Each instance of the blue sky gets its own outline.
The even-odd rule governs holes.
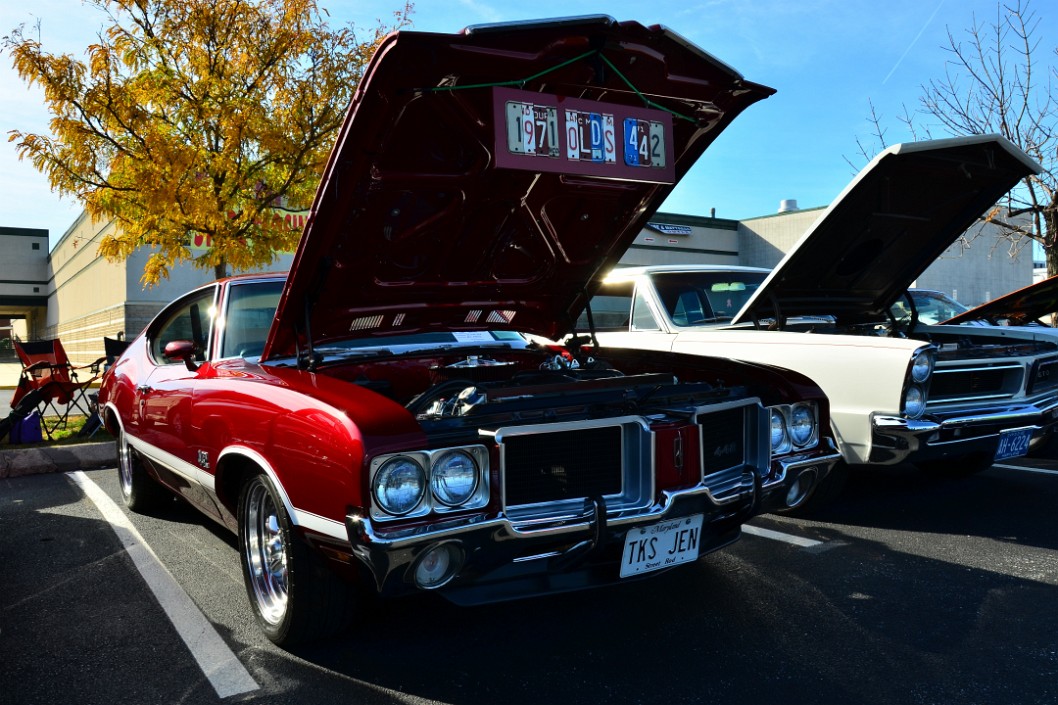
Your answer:
[[[782,199],[795,199],[802,208],[828,205],[855,173],[848,161],[863,165],[856,139],[871,142],[870,101],[887,125],[889,143],[909,139],[896,119],[903,106],[916,107],[924,82],[944,76],[948,30],[961,41],[976,17],[979,24],[996,21],[997,0],[799,0],[661,0],[630,2],[623,0],[565,2],[539,0],[529,3],[480,0],[418,0],[413,16],[414,30],[455,32],[470,24],[586,14],[607,14],[619,19],[666,25],[741,72],[747,79],[779,89],[776,95],[751,107],[724,132],[662,206],[664,211],[707,216],[714,207],[718,217],[744,218],[775,213]],[[80,205],[52,194],[47,181],[26,162],[19,162],[13,144],[0,140],[0,226],[49,229],[53,245],[80,213]],[[39,18],[44,49],[82,56],[106,18],[98,11],[75,0],[37,0],[33,3],[4,2],[0,8],[0,35],[20,24],[34,25]],[[39,90],[29,89],[17,78],[7,55],[0,55],[0,131],[46,132],[48,119]],[[356,2],[319,0],[335,23],[351,20],[368,31],[379,17],[388,21],[398,2],[379,0]],[[1030,5],[1040,19],[1038,61],[1049,68],[1057,64],[1053,48],[1058,45],[1058,9],[1049,1],[1036,0]]]

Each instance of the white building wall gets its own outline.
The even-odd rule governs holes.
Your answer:
[[[0,228],[0,251],[3,263],[2,275],[0,275],[0,300],[7,297],[21,299],[44,298],[47,292],[48,270],[47,258],[48,242],[48,231],[40,229]]]
[[[1008,241],[999,238],[999,227],[990,224],[974,228],[969,235],[961,239],[948,248],[914,283],[919,288],[938,290],[971,307],[979,305],[1010,292],[1032,284],[1034,272],[1031,246],[1012,254]]]
[[[640,233],[620,260],[620,264],[626,266],[661,264],[739,264],[738,221],[667,213],[657,213]]]

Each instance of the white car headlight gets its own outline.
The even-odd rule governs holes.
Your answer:
[[[802,403],[793,406],[790,417],[789,432],[794,445],[800,447],[807,445],[814,436],[816,428],[816,420],[814,411],[810,405]]]
[[[772,452],[777,452],[783,450],[787,443],[787,427],[785,417],[780,409],[773,407],[771,410],[771,446]]]
[[[386,513],[396,516],[408,514],[418,506],[422,500],[426,489],[426,474],[423,468],[411,458],[398,456],[389,460],[378,469],[373,481],[373,494],[377,503]]]
[[[933,353],[926,351],[921,352],[913,359],[911,369],[911,376],[914,381],[918,383],[922,383],[928,380],[932,373],[934,366],[934,358]]]
[[[904,404],[904,413],[910,418],[917,418],[921,416],[925,409],[926,403],[926,396],[924,391],[920,386],[912,384],[908,388],[905,395]]]
[[[478,485],[479,473],[477,464],[469,454],[463,451],[454,451],[442,455],[431,469],[430,485],[434,497],[443,504],[450,507],[461,505],[473,497]]]

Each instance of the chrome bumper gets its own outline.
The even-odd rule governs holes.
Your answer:
[[[773,473],[774,477],[765,482],[762,488],[761,511],[765,513],[790,508],[803,500],[804,496],[796,496],[796,492],[807,494],[812,487],[824,479],[836,462],[842,458],[831,438],[825,438],[821,444],[811,452],[778,460],[779,472]]]
[[[633,528],[698,514],[704,515],[700,557],[727,545],[738,538],[742,524],[760,511],[761,485],[751,465],[744,468],[738,494],[719,502],[705,486],[663,493],[661,501],[647,508],[610,513],[600,501],[589,502],[585,512],[574,515],[550,517],[546,520],[514,523],[505,516],[476,515],[407,529],[389,530],[357,512],[347,516],[345,524],[353,553],[373,574],[379,594],[394,595],[417,591],[412,575],[418,557],[430,546],[456,541],[466,561],[456,578],[436,591],[460,604],[476,604],[589,587],[618,581],[618,564],[626,533]]]
[[[1042,405],[1024,404],[950,414],[929,414],[925,418],[914,420],[886,415],[872,415],[872,443],[870,463],[892,464],[933,459],[959,453],[995,452],[1002,430],[1034,426],[1038,435],[1058,423],[1058,399]]]

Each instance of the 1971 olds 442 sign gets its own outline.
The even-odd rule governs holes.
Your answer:
[[[740,110],[771,94],[667,30],[600,17],[466,30],[456,35],[401,32],[384,40],[364,77],[327,166],[289,277],[246,275],[204,286],[166,307],[107,373],[100,396],[106,424],[118,438],[122,493],[137,511],[174,492],[237,533],[247,592],[261,628],[275,643],[288,644],[349,625],[361,596],[434,590],[459,603],[478,603],[620,582],[689,562],[738,538],[742,523],[758,512],[799,502],[836,459],[825,396],[809,378],[770,366],[631,350],[578,358],[547,342],[568,332],[590,296],[589,283],[613,265],[678,178]]]
[[[691,265],[617,269],[610,274],[590,306],[601,351],[614,344],[652,350],[715,355],[780,365],[802,372],[820,384],[830,399],[832,427],[845,463],[837,466],[800,510],[820,505],[837,491],[849,465],[911,463],[951,474],[966,474],[988,467],[995,460],[1026,454],[1032,434],[1041,435],[1053,428],[1058,400],[1058,352],[1054,338],[1024,330],[926,325],[916,320],[898,320],[890,310],[920,273],[979,216],[1025,175],[1038,168],[1022,151],[1001,137],[983,136],[898,145],[883,152],[861,173],[772,271],[757,268]],[[580,322],[581,331],[589,326],[586,314]]]

